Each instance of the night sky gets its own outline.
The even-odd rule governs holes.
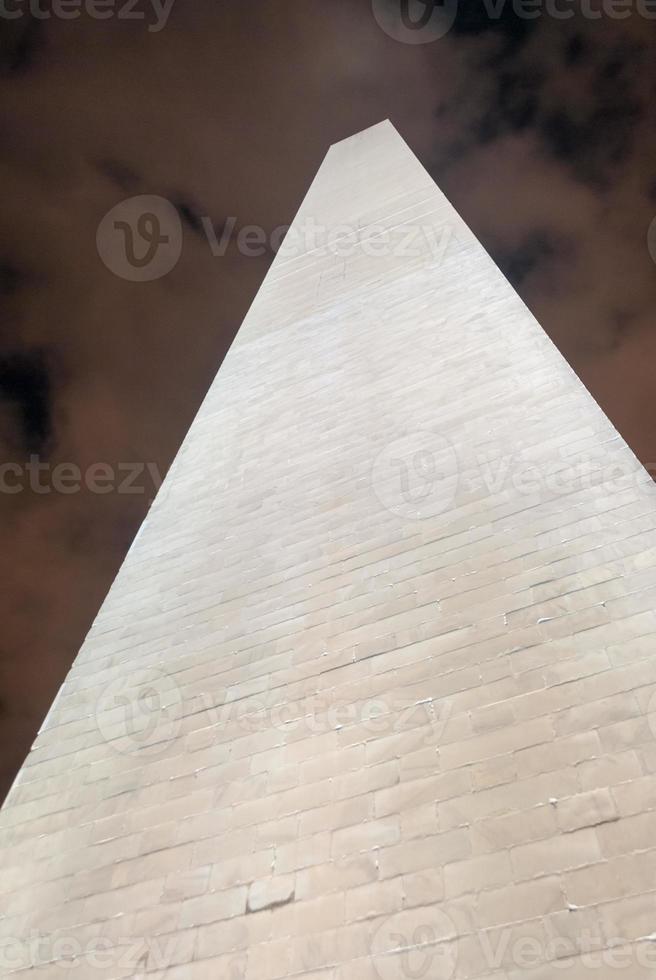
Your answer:
[[[656,26],[647,1],[551,0],[531,19],[517,15],[510,0],[443,0],[441,16],[456,18],[444,36],[419,38],[419,27],[399,41],[379,25],[400,23],[402,0],[350,0],[175,0],[166,20],[161,3],[104,3],[102,20],[68,6],[52,7],[44,0],[5,0],[0,15],[0,162],[2,178],[0,277],[0,408],[2,591],[0,665],[0,797],[5,793],[34,736],[273,257],[271,246],[258,256],[240,254],[235,233],[250,224],[268,232],[290,221],[330,144],[389,117],[481,240],[645,465],[656,463],[656,414],[652,408],[656,269],[648,248],[648,229],[656,211],[655,137]],[[99,256],[96,233],[105,214],[125,200],[143,194],[167,199],[181,230],[182,255],[170,272],[153,281],[130,281],[113,272]],[[224,255],[215,255],[207,242],[208,223],[227,243]],[[78,492],[73,468],[96,474]],[[427,12],[423,0],[411,0],[411,15]]]

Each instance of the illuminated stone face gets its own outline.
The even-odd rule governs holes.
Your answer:
[[[655,490],[647,475],[503,277],[388,122],[332,147],[0,814],[1,967],[27,979],[30,965],[47,963],[46,977],[117,977],[365,980],[531,976],[530,968],[571,955],[570,974],[580,980],[583,966],[626,967],[626,977],[647,977],[653,953],[642,937],[653,933],[653,811],[656,807]]]

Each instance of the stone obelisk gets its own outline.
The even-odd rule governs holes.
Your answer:
[[[656,490],[626,445],[391,124],[386,121],[331,148],[0,813],[0,959],[13,980],[47,977],[263,980],[368,980],[551,977],[557,964],[579,980],[592,957],[603,976],[620,960],[632,979],[650,976],[653,964],[656,777],[655,706]]]

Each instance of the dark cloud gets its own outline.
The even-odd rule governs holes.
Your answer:
[[[36,19],[25,13],[21,17],[9,20],[4,18],[0,18],[0,75],[9,76],[20,75],[33,67],[44,44],[44,22]]]
[[[22,351],[6,354],[0,357],[0,401],[14,410],[16,416],[20,448],[27,453],[40,454],[48,448],[52,434],[51,378],[46,356],[43,351]]]
[[[611,312],[609,317],[608,338],[606,345],[606,349],[612,351],[616,350],[624,344],[628,335],[635,323],[637,318],[635,310],[619,309]]]
[[[494,83],[495,89],[491,104],[476,126],[475,134],[479,142],[487,142],[498,138],[508,131],[521,132],[532,126],[535,122],[540,110],[540,98],[545,82],[545,74],[537,68],[530,69],[519,67],[514,70],[505,70],[500,72]]]
[[[641,44],[615,44],[610,52],[599,51],[590,81],[584,90],[585,98],[574,88],[574,97],[567,104],[546,108],[537,120],[537,130],[547,150],[556,159],[566,164],[577,179],[602,188],[606,186],[618,167],[627,160],[634,146],[636,128],[644,113],[644,98],[640,90],[640,68],[644,58],[644,50]]]
[[[634,150],[636,127],[644,118],[646,102],[643,74],[646,57],[645,43],[617,36],[616,22],[604,23],[593,43],[590,23],[578,19],[561,25],[546,17],[529,20],[515,17],[511,4],[501,5],[499,17],[489,16],[485,3],[461,6],[452,32],[454,45],[462,45],[462,55],[470,68],[456,95],[456,103],[467,125],[458,127],[457,135],[435,152],[430,171],[439,178],[482,146],[511,135],[527,134],[540,140],[542,151],[564,166],[576,180],[599,189],[605,188]],[[438,122],[453,116],[454,108],[442,100],[435,113]]]
[[[189,201],[186,197],[176,194],[169,198],[172,204],[176,207],[184,225],[197,235],[205,237],[205,233],[202,220],[204,213],[199,207]]]
[[[576,33],[566,41],[564,55],[563,59],[565,66],[570,67],[581,64],[587,59],[590,49],[589,43],[580,33]]]
[[[491,57],[493,62],[511,56],[518,51],[538,28],[538,20],[518,17],[511,3],[479,0],[467,0],[459,3],[454,23],[451,29],[451,35],[455,37],[476,38],[492,38],[501,44]]]
[[[523,240],[510,248],[493,242],[486,243],[491,253],[504,274],[515,288],[519,288],[525,284],[526,279],[537,271],[544,271],[547,261],[563,254],[563,247],[554,236],[547,231],[536,229],[528,233]]]
[[[140,182],[139,176],[134,169],[127,164],[121,161],[107,158],[99,160],[96,165],[99,172],[102,176],[110,180],[116,187],[125,192],[133,192],[137,190]]]

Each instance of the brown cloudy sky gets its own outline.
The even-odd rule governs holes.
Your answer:
[[[0,462],[22,466],[33,457],[46,464],[145,463],[164,473],[272,258],[241,256],[233,240],[224,257],[214,257],[204,234],[203,217],[220,232],[228,218],[269,229],[290,221],[329,144],[389,117],[459,209],[643,461],[656,462],[656,415],[652,408],[656,271],[647,247],[647,232],[656,208],[656,176],[653,171],[656,23],[635,0],[618,3],[553,1],[531,19],[518,17],[510,0],[448,0],[456,21],[446,35],[423,44],[400,43],[381,30],[369,0],[175,0],[164,27],[150,0],[128,9],[118,0],[112,17],[61,19],[45,1],[7,0],[0,4],[0,163],[2,178],[0,278]],[[28,485],[16,493],[0,492],[3,591],[0,660],[0,797],[16,771],[147,509],[155,481],[146,472],[136,480],[141,493],[38,493]],[[113,274],[99,259],[95,233],[104,214],[127,197],[156,194],[174,204],[184,228],[182,258],[169,274],[154,282],[129,282]],[[380,18],[398,18],[401,0],[373,0]]]

